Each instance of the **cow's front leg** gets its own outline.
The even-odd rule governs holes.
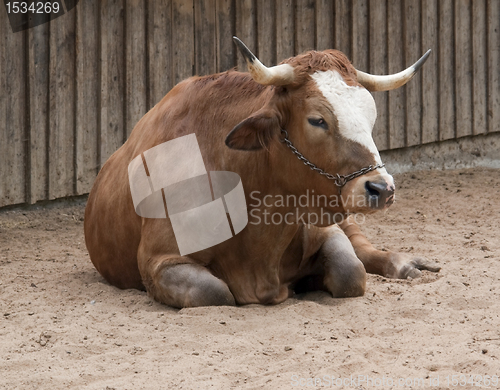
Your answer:
[[[438,272],[442,268],[435,263],[424,258],[411,256],[406,254],[389,251],[382,251],[375,249],[362,233],[358,225],[354,222],[352,218],[348,217],[345,221],[339,224],[351,242],[357,256],[363,263],[367,272],[384,276],[390,278],[394,278],[405,279],[409,277],[414,278],[421,276],[421,270],[426,270],[434,272]]]
[[[148,292],[154,299],[167,305],[179,308],[187,307],[210,306],[235,305],[235,300],[226,283],[212,274],[208,269],[200,265],[192,263],[188,257],[168,256],[160,256],[149,259],[140,269],[144,283]]]
[[[336,226],[330,226],[331,233],[322,245],[318,252],[318,259],[323,266],[325,274],[323,282],[326,289],[332,293],[334,298],[363,296],[366,285],[366,272],[363,263],[358,259],[350,241],[344,233]]]

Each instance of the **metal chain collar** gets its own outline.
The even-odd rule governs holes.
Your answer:
[[[324,176],[328,179],[333,180],[336,185],[341,188],[349,181],[353,179],[363,175],[376,169],[381,168],[385,166],[385,164],[378,164],[374,166],[372,165],[361,169],[348,175],[331,174],[318,167],[309,160],[302,154],[297,150],[293,144],[289,139],[287,130],[281,129],[281,132],[285,135],[281,142],[286,144],[297,157],[301,161],[312,170],[318,172],[319,174]]]

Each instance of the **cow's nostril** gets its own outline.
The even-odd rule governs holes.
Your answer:
[[[392,186],[389,187],[386,182],[375,182],[367,181],[365,184],[365,188],[368,201],[370,208],[375,209],[382,209],[389,206],[393,203],[394,199],[394,187]]]
[[[367,181],[365,184],[365,188],[367,192],[367,194],[371,197],[379,197],[381,192],[380,190],[380,186],[377,185],[377,183],[372,183],[374,182]]]

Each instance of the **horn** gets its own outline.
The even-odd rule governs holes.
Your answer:
[[[233,40],[245,58],[248,65],[249,71],[252,77],[257,83],[265,85],[277,85],[275,86],[291,84],[294,79],[294,70],[292,66],[288,64],[283,64],[268,68],[262,64],[259,60],[240,39],[233,35]]]
[[[389,91],[400,87],[407,83],[416,73],[422,66],[430,55],[431,51],[430,48],[417,62],[405,70],[395,74],[389,75],[372,75],[356,69],[358,82],[370,91],[374,92],[377,91]]]

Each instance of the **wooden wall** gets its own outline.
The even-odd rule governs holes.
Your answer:
[[[399,148],[461,137],[500,131],[500,0],[274,0],[81,0],[76,8],[48,24],[12,34],[4,6],[0,10],[0,206],[25,203],[87,193],[103,163],[126,139],[137,121],[179,81],[194,74],[202,75],[245,66],[230,37],[239,36],[266,65],[273,65],[285,58],[309,49],[337,48],[345,52],[358,69],[374,73],[397,72],[411,64],[430,47],[434,51],[422,70],[406,87],[387,93],[374,93],[379,115],[373,135],[380,150]]]

